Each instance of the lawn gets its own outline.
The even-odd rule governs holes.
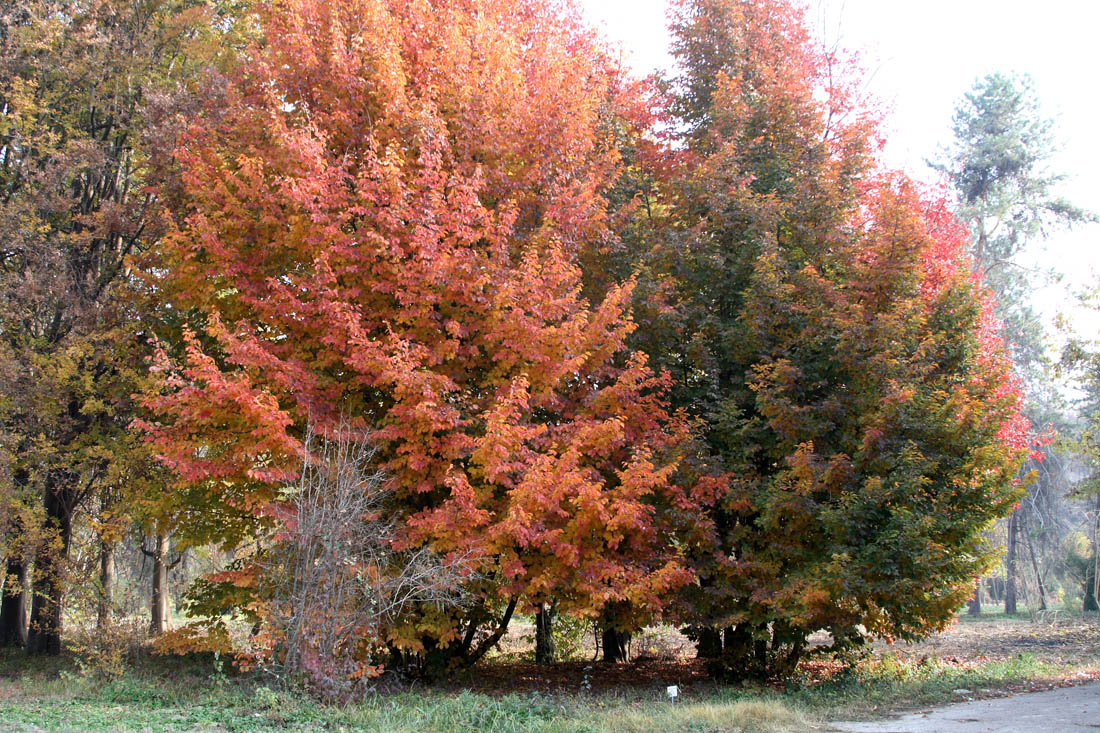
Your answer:
[[[903,709],[919,709],[945,702],[1047,688],[1100,678],[1100,620],[1072,614],[1050,619],[992,617],[960,623],[935,638],[913,645],[877,645],[871,655],[851,669],[825,662],[804,664],[796,678],[782,685],[722,686],[705,679],[699,664],[689,659],[651,659],[613,667],[582,661],[542,668],[507,654],[446,685],[405,687],[345,707],[320,704],[303,694],[286,691],[257,675],[237,675],[210,657],[186,659],[148,657],[113,681],[82,672],[73,656],[53,660],[29,659],[14,651],[0,657],[0,725],[6,730],[204,730],[541,731],[797,731],[827,728],[826,720],[872,718]],[[669,702],[664,687],[677,683],[682,693],[677,703]]]

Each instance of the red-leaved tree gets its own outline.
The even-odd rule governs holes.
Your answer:
[[[693,481],[682,459],[689,441],[689,424],[662,401],[667,382],[627,347],[631,285],[613,286],[598,304],[583,300],[577,258],[608,237],[605,192],[616,177],[620,161],[605,121],[628,88],[594,37],[582,29],[573,10],[550,0],[451,0],[429,3],[396,0],[296,0],[259,5],[263,40],[247,51],[251,61],[228,82],[224,102],[197,119],[179,153],[185,205],[146,267],[148,284],[164,307],[188,321],[185,349],[159,357],[160,388],[145,400],[156,419],[142,424],[190,500],[234,519],[217,539],[240,546],[277,500],[280,483],[294,478],[306,421],[323,433],[346,420],[369,433],[395,492],[386,509],[403,522],[400,545],[478,557],[473,604],[462,610],[423,604],[384,641],[416,664],[474,660],[501,637],[515,608],[548,603],[625,630],[648,619],[693,576],[671,535],[700,527],[706,484]],[[247,572],[226,576],[247,586]]]

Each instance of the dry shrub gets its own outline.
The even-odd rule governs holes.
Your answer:
[[[67,639],[75,658],[78,668],[83,675],[112,680],[120,679],[128,668],[132,667],[137,659],[146,652],[146,643],[148,639],[148,620],[141,617],[124,617],[112,616],[98,623],[90,616],[83,616],[67,630]]]
[[[145,599],[142,588],[117,584],[112,598],[108,598],[97,578],[94,582],[67,583],[65,630],[66,643],[73,653],[80,672],[84,675],[112,680],[118,679],[144,655],[148,653],[149,629],[148,616],[143,613]],[[81,561],[98,563],[98,553],[78,552],[63,566],[67,578],[87,577],[95,572],[91,567],[80,565]]]
[[[460,605],[463,583],[468,579],[467,564],[463,558],[446,560],[426,548],[394,550],[402,525],[385,511],[393,490],[384,473],[373,466],[374,449],[345,427],[330,439],[308,432],[299,481],[284,488],[286,502],[279,505],[279,527],[258,559],[264,622],[256,631],[256,645],[264,651],[263,667],[284,679],[303,682],[326,700],[350,700],[370,688],[370,680],[383,672],[380,660],[388,630],[407,609],[416,604]]]

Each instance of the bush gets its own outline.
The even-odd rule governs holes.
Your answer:
[[[113,681],[121,678],[126,671],[140,656],[145,648],[148,624],[143,618],[120,618],[111,616],[99,623],[83,622],[76,624],[69,634],[69,641],[80,672],[85,675]]]
[[[299,481],[284,488],[285,501],[277,506],[278,526],[258,561],[263,621],[253,633],[264,666],[284,679],[301,681],[325,699],[346,700],[361,694],[383,670],[378,658],[390,627],[413,604],[460,605],[465,564],[462,560],[445,561],[425,547],[401,551],[393,549],[400,532],[399,523],[384,512],[392,491],[383,472],[372,469],[373,449],[345,428],[333,439],[308,434]]]

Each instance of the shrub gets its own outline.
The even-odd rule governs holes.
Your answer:
[[[258,562],[262,622],[254,631],[254,641],[259,650],[262,664],[282,678],[301,681],[325,699],[351,699],[367,689],[368,681],[383,672],[378,658],[394,622],[413,604],[460,605],[466,575],[464,558],[445,560],[424,546],[409,550],[395,550],[401,527],[382,510],[392,494],[384,472],[372,469],[373,449],[346,428],[332,439],[308,434],[299,479],[284,488],[284,500],[273,509],[279,522]]]

